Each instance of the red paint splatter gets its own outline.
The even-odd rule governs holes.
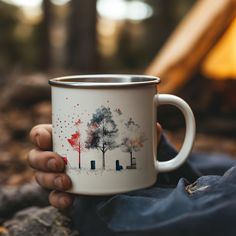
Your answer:
[[[78,119],[75,123],[75,125],[80,125],[81,123],[81,119]]]
[[[67,157],[62,157],[63,160],[66,166],[68,164],[68,160]]]
[[[80,150],[80,139],[79,141],[80,137],[80,133],[78,132],[77,132],[73,134],[72,135],[70,139],[67,139],[70,144],[74,149],[78,151],[78,147]]]

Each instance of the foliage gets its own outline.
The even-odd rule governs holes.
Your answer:
[[[122,139],[122,141],[121,148],[123,152],[127,152],[130,153],[130,161],[132,166],[132,161],[133,155],[132,157],[133,152],[138,152],[143,146],[143,144],[146,139],[144,134],[141,130],[140,126],[134,122],[132,118],[130,118],[125,124],[126,131]]]

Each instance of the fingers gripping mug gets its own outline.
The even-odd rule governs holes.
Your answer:
[[[187,158],[192,148],[195,135],[195,122],[193,114],[187,103],[178,97],[167,94],[158,94],[155,86],[159,83],[160,79],[156,77],[139,75],[82,75],[80,76],[70,76],[52,79],[49,82],[52,88],[52,112],[53,134],[53,150],[62,156],[66,164],[66,172],[70,177],[73,185],[69,192],[80,194],[97,195],[102,195],[120,193],[147,187],[155,183],[158,172],[166,172],[174,170],[180,166]],[[186,130],[185,138],[181,149],[177,156],[168,161],[158,162],[156,156],[157,143],[156,138],[156,115],[158,106],[163,104],[170,104],[175,106],[180,109],[185,118]]]

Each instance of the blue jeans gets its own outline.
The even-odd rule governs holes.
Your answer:
[[[152,187],[145,189],[107,197],[77,196],[73,206],[70,211],[73,227],[79,230],[81,236],[111,236],[116,235],[134,236],[145,235],[150,236],[154,235],[163,236],[185,236],[201,236],[236,235],[236,167],[235,169],[236,161],[227,156],[215,155],[193,154],[185,164],[177,170],[169,173],[162,173],[158,175],[158,180]],[[168,160],[175,156],[176,152],[166,139],[162,136],[157,155],[159,160]]]

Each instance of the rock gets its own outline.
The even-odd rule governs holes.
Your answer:
[[[48,198],[48,191],[47,191],[43,189],[34,181],[30,182],[32,183],[28,183],[21,186],[8,187],[4,186],[0,186],[0,222],[2,222],[13,215],[18,211],[25,208],[33,206],[47,206],[49,205]]]
[[[70,230],[70,219],[66,216],[59,212],[59,210],[50,206],[43,208],[34,207],[28,208],[17,213],[14,218],[4,223],[3,226],[9,231],[3,235],[10,236],[75,236],[79,235],[77,231]]]
[[[11,79],[10,77],[3,90],[2,99],[5,102],[0,104],[5,108],[7,108],[11,103],[11,106],[24,105],[34,104],[36,102],[50,99],[50,87],[48,84],[48,79],[45,75],[41,74],[34,74],[32,75],[17,75],[19,76],[14,75]]]

